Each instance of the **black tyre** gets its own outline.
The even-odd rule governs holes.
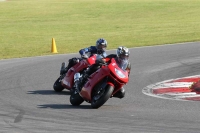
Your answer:
[[[61,83],[60,76],[55,82],[53,86],[54,90],[57,92],[61,92],[64,88]]]
[[[74,106],[79,106],[82,102],[83,104],[84,99],[79,95],[79,92],[78,94],[75,90],[73,94],[71,94],[70,99],[70,103]]]
[[[111,96],[114,89],[112,86],[108,85],[107,85],[103,88],[100,86],[94,89],[92,93],[92,99],[91,104],[92,108],[95,108],[96,109],[102,106]]]

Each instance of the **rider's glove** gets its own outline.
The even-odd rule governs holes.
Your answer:
[[[81,55],[81,56],[83,59],[87,59],[89,57],[85,54]]]
[[[95,61],[96,64],[101,65],[106,64],[105,60],[103,59],[99,59]]]

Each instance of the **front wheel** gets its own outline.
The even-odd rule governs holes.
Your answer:
[[[79,106],[82,102],[83,104],[84,99],[80,96],[78,92],[75,91],[71,94],[70,99],[70,103],[74,106]]]
[[[107,84],[104,88],[100,87],[95,88],[93,91],[93,93],[91,103],[92,108],[95,108],[96,109],[102,106],[111,96],[114,89],[112,86],[108,85]]]
[[[59,77],[55,82],[53,86],[53,87],[56,92],[61,92],[64,88],[61,83],[61,78]]]

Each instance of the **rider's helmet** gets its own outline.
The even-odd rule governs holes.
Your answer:
[[[123,46],[119,46],[121,47],[118,47],[116,52],[117,56],[117,59],[120,64],[123,64],[128,62],[130,53],[129,49]]]
[[[105,51],[107,47],[107,41],[105,39],[101,38],[97,40],[96,43],[97,53],[100,54],[104,52],[105,52]]]

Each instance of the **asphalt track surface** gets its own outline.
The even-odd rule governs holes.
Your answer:
[[[72,57],[78,56],[78,54],[60,55],[16,59],[0,60],[0,133],[44,133],[48,132],[65,133],[120,133],[200,133],[200,103],[197,101],[185,101],[162,99],[149,96],[142,93],[142,89],[149,85],[166,80],[200,74],[200,42],[195,43],[179,44],[150,47],[136,48],[130,49],[131,53],[131,57],[132,69],[130,77],[130,82],[125,86],[126,90],[126,95],[124,99],[111,98],[103,106],[98,109],[92,109],[89,103],[84,102],[81,106],[77,107],[71,106],[69,100],[69,92],[66,90],[60,93],[54,92],[52,85],[59,75],[59,71],[61,62],[65,61]],[[113,53],[116,51],[110,51],[107,53]]]

